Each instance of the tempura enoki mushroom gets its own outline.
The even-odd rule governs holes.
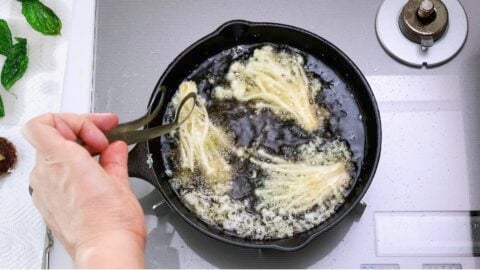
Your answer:
[[[231,175],[231,168],[226,159],[232,144],[228,136],[221,128],[214,125],[210,120],[205,105],[205,100],[201,97],[197,95],[197,101],[191,114],[187,120],[178,129],[178,134],[181,168],[188,170],[193,173],[197,167],[207,183],[213,188],[217,188],[217,192],[226,190],[216,186],[226,185]],[[197,93],[197,87],[194,82],[188,81],[181,84],[178,92],[175,96],[173,102],[175,109],[186,95],[192,92]],[[184,109],[181,110],[179,119],[183,119],[191,110],[192,106],[194,106],[193,102],[189,102],[184,105]]]
[[[325,160],[325,153],[318,153],[318,159],[314,154],[301,161],[295,162],[271,155],[260,149],[255,158],[251,158],[250,161],[258,165],[267,175],[262,187],[258,188],[255,193],[259,201],[257,209],[267,208],[278,213],[282,212],[293,215],[303,213],[315,206],[323,207],[327,208],[325,204],[330,200],[335,200],[339,202],[343,200],[343,192],[350,182],[350,176],[347,169],[347,161],[341,160],[334,162],[323,163],[318,161]]]
[[[245,102],[249,102],[259,109],[264,108],[269,108],[276,114],[284,118],[293,119],[304,129],[309,132],[318,128],[328,116],[328,112],[324,109],[321,109],[314,101],[316,93],[321,90],[321,83],[316,79],[311,79],[307,76],[303,66],[304,60],[300,55],[286,52],[277,52],[270,46],[265,46],[260,49],[256,49],[253,55],[245,62],[235,62],[231,65],[226,78],[229,83],[229,87],[216,87],[215,92],[216,99],[229,99],[233,98]]]

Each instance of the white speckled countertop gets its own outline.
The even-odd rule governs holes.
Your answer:
[[[95,75],[94,108],[98,112],[114,111],[123,119],[132,119],[143,114],[153,86],[167,66],[181,51],[228,20],[239,19],[285,23],[309,30],[325,38],[343,50],[359,67],[371,85],[380,107],[383,133],[382,155],[376,176],[363,201],[367,206],[362,216],[349,215],[345,220],[298,252],[285,253],[268,250],[261,251],[234,247],[209,238],[194,229],[165,206],[158,217],[150,210],[156,199],[152,196],[142,199],[149,231],[146,256],[148,267],[159,268],[358,268],[365,264],[387,264],[402,268],[420,268],[425,264],[449,264],[472,268],[480,266],[480,258],[472,256],[472,245],[480,245],[478,237],[473,243],[470,233],[470,220],[472,228],[479,226],[477,217],[470,219],[470,211],[480,209],[480,168],[478,164],[480,149],[480,77],[480,19],[474,12],[479,10],[480,0],[460,0],[467,13],[470,26],[468,38],[462,51],[451,61],[437,68],[425,69],[412,68],[396,62],[382,48],[375,34],[375,17],[382,0],[357,1],[345,0],[299,0],[295,1],[273,0],[187,0],[183,1],[169,0],[100,0],[97,6],[97,27]],[[143,182],[134,181],[134,188],[148,190]]]

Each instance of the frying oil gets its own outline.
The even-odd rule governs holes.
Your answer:
[[[299,54],[304,58],[304,67],[309,75],[321,81],[323,88],[315,97],[314,102],[330,112],[330,116],[320,128],[311,132],[306,132],[293,120],[280,119],[278,115],[267,109],[257,110],[247,104],[233,100],[218,101],[214,97],[213,89],[219,85],[226,85],[225,76],[232,62],[246,59],[251,56],[254,49],[264,47],[265,43],[246,46],[240,46],[225,51],[213,57],[193,71],[187,79],[197,83],[199,93],[205,100],[209,117],[213,124],[223,128],[229,135],[236,150],[225,154],[233,170],[228,194],[219,194],[206,184],[203,177],[199,171],[189,172],[181,172],[179,166],[178,143],[174,136],[166,136],[162,138],[162,150],[165,166],[168,170],[173,172],[171,183],[184,203],[203,220],[212,226],[218,227],[227,233],[243,237],[257,239],[271,239],[287,237],[314,227],[327,219],[343,201],[356,178],[357,171],[363,159],[364,137],[364,130],[358,107],[351,93],[352,89],[330,68],[314,57],[289,47],[268,44],[276,49]],[[305,145],[316,151],[343,158],[347,165],[350,180],[332,193],[325,202],[298,213],[281,208],[265,207],[258,194],[263,187],[268,176],[266,171],[250,160],[260,148],[270,156],[299,163],[304,155]],[[174,111],[171,105],[166,113],[166,121],[171,120]],[[264,162],[271,163],[272,159],[266,158]],[[340,145],[335,148],[331,146]]]

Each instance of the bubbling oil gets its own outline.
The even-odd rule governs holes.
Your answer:
[[[163,136],[162,141],[162,150],[165,166],[172,176],[170,183],[186,206],[204,221],[231,234],[246,238],[259,239],[273,239],[286,237],[315,227],[333,214],[353,185],[363,159],[364,135],[363,124],[359,117],[359,109],[348,87],[335,72],[314,57],[289,47],[270,44],[257,44],[246,46],[239,46],[225,51],[211,58],[193,71],[187,79],[197,82],[199,96],[204,98],[209,117],[213,125],[224,128],[232,142],[234,151],[225,152],[225,158],[232,169],[229,192],[224,194],[215,193],[205,182],[205,178],[197,168],[192,172],[183,172],[179,166],[178,142],[174,136]],[[304,58],[304,67],[309,76],[321,81],[323,88],[315,97],[312,102],[331,113],[329,119],[315,131],[307,132],[292,119],[285,119],[268,109],[258,110],[245,103],[234,100],[219,100],[214,97],[214,88],[220,85],[227,85],[225,78],[231,64],[236,61],[243,61],[249,58],[255,49],[262,47],[268,45],[280,51],[298,54]],[[303,150],[307,144],[311,148],[310,152],[326,153],[345,162],[348,175],[348,181],[343,178],[339,190],[335,190],[322,204],[313,206],[299,213],[265,204],[265,198],[259,195],[266,185],[266,179],[272,178],[259,162],[252,162],[252,158],[260,151],[293,164],[300,164],[305,158]],[[166,122],[170,121],[175,110],[171,103],[164,118]],[[272,163],[267,157],[263,162]],[[333,148],[336,143],[341,147]]]

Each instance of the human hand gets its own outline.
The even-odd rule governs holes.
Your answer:
[[[127,145],[123,142],[108,143],[104,133],[114,128],[118,123],[118,116],[111,114],[76,115],[72,114],[45,114],[30,121],[23,129],[24,136],[36,149],[36,164],[30,176],[30,184],[33,189],[32,199],[48,226],[64,245],[67,251],[74,260],[77,267],[84,268],[99,268],[103,267],[114,268],[141,268],[144,264],[144,252],[146,232],[142,210],[129,185],[127,169],[128,152]],[[101,153],[99,162],[92,158],[91,153]],[[78,138],[85,143],[85,148],[76,143]]]

